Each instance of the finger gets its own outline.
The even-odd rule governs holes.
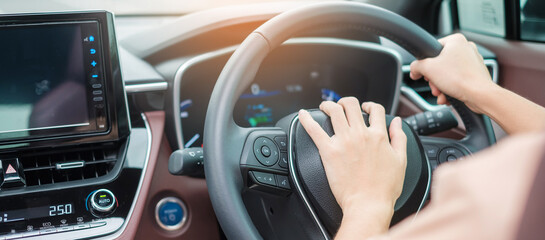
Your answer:
[[[323,148],[324,146],[328,146],[328,143],[330,139],[326,132],[322,129],[322,128],[312,117],[306,110],[301,109],[299,112],[299,119],[302,125],[316,145],[319,149]]]
[[[422,78],[423,77],[423,73],[421,71],[422,60],[414,60],[410,65],[410,78],[413,80],[418,80]]]
[[[366,127],[364,121],[361,110],[360,108],[358,99],[354,97],[345,97],[340,99],[337,103],[342,106],[346,115],[350,127],[360,128],[364,128]]]
[[[437,96],[441,94],[441,91],[431,82],[429,82],[429,85],[433,96]]]
[[[344,133],[348,132],[349,128],[349,126],[343,108],[339,104],[329,101],[323,101],[319,108],[331,118],[332,125],[334,130],[336,134],[339,133]]]
[[[402,129],[402,123],[400,118],[399,117],[395,117],[392,121],[389,128],[389,132],[391,144],[392,148],[401,156],[405,156],[403,159],[405,159],[406,161],[406,154],[407,138],[405,134]]]
[[[381,130],[386,131],[385,110],[383,106],[372,102],[366,102],[362,104],[362,109],[369,114],[369,127]]]
[[[448,104],[447,98],[446,98],[445,94],[443,94],[441,93],[437,98],[437,103],[440,104],[445,105],[443,104]]]
[[[438,39],[438,41],[443,47],[453,40],[453,38],[454,38],[452,34],[450,35],[449,35],[440,39]]]

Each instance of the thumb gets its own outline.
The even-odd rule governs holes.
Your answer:
[[[395,117],[392,121],[389,128],[389,133],[391,141],[391,145],[394,150],[399,154],[404,157],[406,154],[407,138],[405,134],[402,129],[402,122],[401,118],[397,117]]]

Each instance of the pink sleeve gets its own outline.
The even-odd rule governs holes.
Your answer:
[[[520,220],[541,159],[541,152],[533,149],[535,153],[522,154],[522,159],[511,158],[507,156],[497,159],[498,151],[508,151],[496,149],[494,154],[484,153],[478,157],[465,159],[439,167],[434,173],[434,178],[432,182],[432,190],[431,201],[416,217],[412,216],[393,227],[387,234],[376,239],[468,239],[515,239],[520,224]]]

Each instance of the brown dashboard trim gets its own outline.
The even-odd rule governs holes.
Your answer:
[[[532,42],[506,40],[506,39],[475,33],[463,31],[462,33],[469,39],[488,48],[496,54],[498,63],[500,66],[499,84],[504,87],[542,106],[545,106],[545,94],[542,93],[545,88],[545,80],[543,77],[545,74],[545,68],[543,64],[545,61],[545,44]]]
[[[147,167],[142,184],[140,192],[137,198],[135,206],[132,214],[123,233],[119,237],[118,239],[134,239],[145,207],[145,198],[141,197],[148,195],[153,173],[154,172],[158,156],[161,141],[157,141],[157,139],[162,139],[164,134],[165,119],[165,115],[164,111],[156,111],[152,112],[148,112],[144,113],[147,119],[150,129],[151,135],[151,149]]]
[[[219,227],[209,198],[205,180],[182,176],[173,176],[168,171],[168,160],[172,150],[164,134],[165,120],[165,111],[144,112],[150,128],[152,142],[148,164],[139,194],[131,217],[124,231],[117,239],[215,239],[220,239]],[[166,231],[159,227],[155,220],[155,216],[154,212],[156,203],[164,197],[176,197],[184,201],[188,209],[188,220],[181,229],[173,231]]]

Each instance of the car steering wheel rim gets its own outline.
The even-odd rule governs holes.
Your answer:
[[[205,174],[210,197],[218,220],[227,238],[246,239],[258,239],[262,238],[252,221],[246,209],[241,196],[244,184],[239,163],[247,136],[256,129],[239,127],[233,120],[233,109],[242,92],[251,84],[262,62],[269,52],[297,33],[326,25],[335,24],[346,25],[367,32],[385,37],[397,43],[411,53],[418,59],[437,56],[441,52],[442,46],[434,37],[412,22],[390,11],[368,4],[348,2],[336,2],[314,4],[285,12],[269,20],[249,35],[237,49],[226,64],[217,81],[212,94],[206,116],[204,134]],[[485,128],[479,116],[471,112],[463,103],[451,98],[449,99],[466,124],[467,134],[459,143],[469,147],[473,152],[490,145],[483,132]],[[485,137],[486,143],[481,143]]]

